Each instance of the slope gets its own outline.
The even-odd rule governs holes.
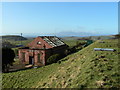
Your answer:
[[[106,43],[99,43],[99,41],[96,42],[92,44],[78,52],[73,54],[69,55],[61,60],[61,63],[56,63],[46,66],[39,68],[32,69],[21,71],[9,73],[4,73],[3,76],[3,83],[2,81],[3,88],[103,88],[111,88],[120,87],[119,83],[120,75],[118,72],[119,65],[119,61],[118,56],[120,53],[120,51],[118,51],[118,41],[117,39],[115,40],[102,40]],[[112,48],[117,50],[115,52],[107,51],[94,51],[93,48]]]
[[[27,40],[27,38],[17,35],[6,35],[4,36],[0,36],[0,39],[2,37],[2,40],[11,40],[16,41]]]

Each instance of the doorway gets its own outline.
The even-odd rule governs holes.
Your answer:
[[[29,64],[32,64],[33,66],[34,62],[34,57],[33,56],[29,56]]]

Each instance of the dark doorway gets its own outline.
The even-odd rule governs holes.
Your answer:
[[[33,56],[29,56],[29,64],[34,64],[34,60]]]

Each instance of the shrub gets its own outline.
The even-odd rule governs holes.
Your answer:
[[[12,65],[14,61],[15,54],[13,50],[10,48],[2,48],[2,72],[8,72],[9,68],[9,65]]]
[[[77,50],[75,46],[74,46],[68,49],[68,51],[69,53],[67,54],[75,53]]]
[[[56,63],[60,58],[60,54],[55,54],[51,56],[47,59],[47,64],[49,64]]]

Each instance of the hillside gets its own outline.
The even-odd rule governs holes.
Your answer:
[[[3,36],[0,36],[0,40],[2,40],[2,43],[7,42],[8,42],[14,45],[14,46],[17,45],[21,45],[21,44],[25,46],[26,45],[33,40],[33,38],[29,38],[16,35],[7,35]]]
[[[110,35],[105,35],[107,36],[103,35],[105,36],[90,36],[86,37],[88,36],[84,37],[77,37],[73,36],[69,37],[60,37],[64,40],[73,40],[86,39],[96,40],[101,39],[101,40],[104,39],[102,40],[107,39],[111,39],[115,37],[116,36]]]
[[[2,37],[2,40],[11,40],[18,41],[23,40],[27,40],[27,38],[21,36],[15,35],[6,35],[4,36],[0,36],[0,39]]]
[[[102,88],[100,87],[107,88],[112,88],[119,87],[120,89],[119,79],[120,81],[120,75],[118,71],[119,66],[119,60],[118,55],[120,55],[120,51],[118,51],[118,40],[102,40],[106,43],[99,43],[99,41],[97,41],[94,43],[83,49],[82,50],[70,55],[69,55],[61,60],[61,63],[56,63],[46,66],[39,68],[37,68],[26,70],[16,72],[8,73],[3,73],[2,76],[3,81],[2,82],[3,88]],[[93,48],[112,48],[117,50],[115,52],[109,51],[94,51]]]

